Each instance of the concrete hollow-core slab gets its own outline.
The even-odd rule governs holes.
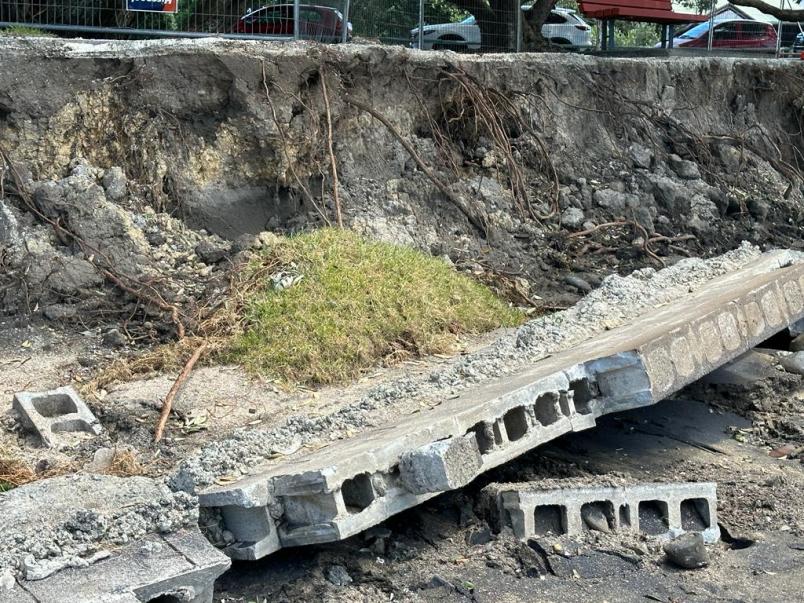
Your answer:
[[[478,475],[565,433],[591,428],[601,415],[654,404],[804,317],[804,263],[795,263],[790,252],[772,252],[674,302],[642,315],[631,323],[592,338],[583,343],[534,363],[531,367],[446,401],[431,410],[287,461],[261,467],[230,485],[210,487],[200,493],[200,505],[217,509],[236,542],[224,551],[235,559],[257,559],[284,547],[333,541],[349,537],[443,492],[461,487]]]

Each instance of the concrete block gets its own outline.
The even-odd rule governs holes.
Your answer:
[[[29,430],[37,433],[44,447],[54,447],[60,443],[59,434],[70,432],[80,432],[99,436],[102,430],[102,426],[72,387],[64,387],[44,392],[18,392],[13,399],[13,408],[19,413],[22,424]]]
[[[792,263],[787,252],[772,252],[676,301],[648,312],[628,325],[608,331],[499,380],[472,389],[425,412],[403,418],[399,422],[334,443],[321,450],[258,468],[240,481],[224,486],[215,486],[199,493],[200,505],[210,507],[238,506],[253,509],[247,513],[224,512],[224,521],[234,534],[243,534],[227,552],[238,558],[256,558],[284,547],[326,542],[348,537],[443,492],[466,484],[477,476],[563,434],[593,427],[598,416],[653,404],[730,361],[773,334],[804,318],[804,299],[800,304],[804,263]],[[582,525],[582,508],[570,509],[557,503],[538,519],[556,525],[556,518],[571,530]],[[644,526],[650,525],[652,507],[667,508],[668,533],[679,528],[681,501],[645,504]],[[536,519],[512,508],[512,519],[528,529]],[[639,508],[626,507],[623,522],[639,526]],[[586,516],[599,518],[607,509],[587,508]],[[258,511],[260,506],[281,510],[276,515]],[[248,530],[247,523],[252,521],[257,528]],[[617,514],[614,528],[622,522]]]
[[[629,485],[597,485],[593,482],[588,485],[557,486],[558,480],[552,480],[548,486],[538,482],[518,484],[493,485],[487,488],[497,507],[498,530],[507,525],[519,539],[550,536],[579,535],[589,530],[608,531],[634,531],[662,539],[670,539],[686,532],[700,532],[707,543],[716,542],[720,536],[717,518],[716,484],[711,483],[656,483]]]
[[[415,494],[421,494],[451,490],[466,485],[478,475],[482,462],[476,434],[451,438],[429,444],[416,450],[402,455],[399,466],[401,482],[408,491]],[[506,416],[510,416],[506,429],[510,435],[513,429],[518,433],[527,431],[529,417],[522,411],[510,411]]]
[[[157,599],[195,603],[212,603],[214,582],[231,564],[230,560],[210,544],[196,528],[179,531],[168,536],[152,534],[113,551],[107,558],[85,567],[65,569],[42,580],[20,582],[20,589],[37,601],[44,602],[64,601],[67,592],[72,603],[106,603],[110,601],[147,602]]]

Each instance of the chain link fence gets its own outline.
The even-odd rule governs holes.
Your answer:
[[[399,45],[426,50],[443,49],[459,52],[515,52],[532,48],[533,31],[529,29],[532,7],[517,0],[314,0],[279,1],[264,3],[253,0],[0,0],[0,27],[37,27],[64,35],[88,35],[97,37],[172,36],[196,37],[213,35],[230,37],[281,40],[301,39],[330,43],[357,41]],[[604,23],[583,17],[573,0],[563,0],[547,16],[540,32],[548,44],[571,50],[641,51],[671,46],[677,51],[737,51],[798,58],[804,50],[804,24],[748,20],[708,4],[708,19],[670,30],[658,24],[622,21]]]

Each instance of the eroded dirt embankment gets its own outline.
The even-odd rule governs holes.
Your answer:
[[[152,210],[167,213],[231,240],[265,230],[295,229],[336,220],[328,132],[330,124],[344,222],[370,235],[419,247],[478,272],[491,269],[526,277],[551,304],[565,305],[602,273],[659,263],[654,256],[707,255],[735,247],[743,240],[792,247],[800,246],[804,67],[798,62],[716,59],[628,60],[555,55],[463,57],[449,53],[416,53],[394,48],[192,42],[77,44],[39,41],[4,41],[0,88],[0,142],[25,176],[37,181],[63,178],[78,156],[96,168],[123,167],[125,197],[112,201],[134,212],[134,225],[147,231]],[[33,285],[14,306],[40,309],[64,298],[67,292],[43,287],[32,301]],[[561,229],[579,232],[618,219],[635,223],[569,239]],[[565,278],[574,273],[586,280],[566,286]],[[426,171],[443,185],[440,191]]]

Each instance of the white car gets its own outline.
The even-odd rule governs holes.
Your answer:
[[[471,15],[461,22],[429,25],[424,25],[422,32],[422,49],[426,50],[435,49],[447,49],[456,51],[479,50],[481,46],[481,33],[480,28],[476,23],[475,17]],[[542,28],[542,35],[550,42],[557,45],[573,47],[592,47],[591,27],[572,9],[556,8],[551,12]],[[411,29],[411,48],[418,48],[419,27]],[[520,8],[524,11],[531,11],[531,5],[524,5]]]

